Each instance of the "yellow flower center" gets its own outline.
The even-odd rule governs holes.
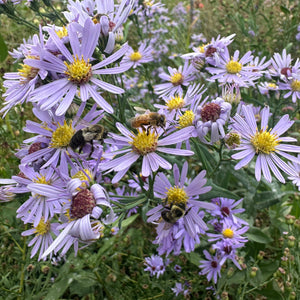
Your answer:
[[[274,134],[272,134],[268,131],[264,131],[260,130],[262,131],[257,131],[255,135],[250,140],[256,151],[256,153],[260,153],[271,154],[269,153],[276,151],[275,147],[280,144],[279,143],[278,136]]]
[[[168,108],[169,111],[172,111],[174,109],[180,109],[184,106],[185,102],[183,98],[178,95],[176,96],[171,98],[166,104]]]
[[[33,179],[33,182],[41,184],[50,184],[50,182],[46,180],[46,177],[45,176],[41,176],[41,177],[36,178],[38,179]]]
[[[153,1],[147,0],[145,0],[143,3],[144,5],[148,7],[152,7],[153,5]]]
[[[72,137],[75,133],[75,129],[72,127],[72,123],[71,121],[69,126],[66,122],[67,121],[64,121],[64,125],[61,126],[58,122],[58,128],[53,132],[52,137],[50,144],[51,149],[52,148],[56,148],[67,147],[69,144]]]
[[[240,135],[237,133],[230,133],[230,135],[228,139],[227,138],[226,143],[228,146],[239,145],[240,145]]]
[[[202,45],[198,47],[198,51],[201,53],[205,53],[205,46],[209,45],[207,44],[202,44]]]
[[[274,83],[269,83],[268,86],[270,88],[276,89],[277,87],[278,86]]]
[[[43,235],[47,234],[50,230],[50,223],[49,219],[46,223],[44,220],[44,217],[42,217],[39,223],[35,228],[35,233],[37,233],[37,235]]]
[[[138,61],[142,58],[142,54],[141,56],[140,52],[136,51],[138,52],[133,52],[130,56],[130,60],[135,62]]]
[[[235,74],[240,72],[242,68],[242,64],[236,61],[231,60],[231,61],[226,64],[226,68],[227,72],[231,74]]]
[[[23,77],[20,81],[21,84],[24,84],[28,82],[36,77],[40,69],[32,67],[26,64],[19,64],[23,67],[19,69],[18,68],[19,75]],[[38,57],[32,56],[28,56],[26,58],[31,59],[35,59]]]
[[[81,187],[85,188],[87,187],[87,185],[85,181],[90,182],[93,178],[92,174],[88,169],[84,169],[84,173],[82,170],[78,171],[75,175],[72,176],[73,180],[75,178],[79,178],[79,179],[84,182],[82,182]],[[81,189],[80,187],[76,189],[80,190]]]
[[[227,228],[223,230],[222,233],[224,237],[225,238],[232,238],[234,237],[234,233],[232,229],[228,228]]]
[[[298,80],[293,80],[291,84],[291,87],[293,91],[300,91],[300,81]]]
[[[171,83],[175,86],[181,85],[183,82],[183,75],[180,73],[179,72],[175,73],[175,74],[171,76]]]
[[[55,30],[56,33],[61,40],[62,38],[68,36],[68,32],[66,27],[64,25],[61,30]]]
[[[166,200],[169,205],[175,204],[176,205],[183,203],[181,204],[186,204],[188,200],[188,197],[184,189],[177,186],[175,186],[170,188],[166,191],[167,196]]]
[[[74,61],[74,62],[69,64],[66,62],[63,63],[67,66],[67,71],[65,71],[65,74],[69,76],[68,80],[80,85],[80,84],[88,82],[92,74],[91,64],[89,62],[89,58],[87,62],[86,62],[83,57],[79,59],[77,54],[76,59],[73,55]]]
[[[190,126],[194,125],[193,124],[193,120],[194,122],[195,115],[192,110],[187,110],[183,115],[179,117],[179,122],[180,128],[184,128]]]
[[[149,153],[156,151],[158,138],[155,132],[151,132],[147,133],[147,131],[143,131],[138,133],[138,135],[134,136],[132,143],[131,141],[133,151],[141,155],[145,155]]]

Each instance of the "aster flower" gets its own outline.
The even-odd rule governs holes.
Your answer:
[[[180,175],[177,165],[175,164],[173,169],[174,185],[171,184],[166,176],[162,173],[158,173],[155,179],[154,186],[154,191],[156,196],[161,198],[165,203],[165,205],[160,204],[146,213],[148,217],[147,222],[158,222],[157,233],[157,237],[154,243],[160,244],[159,253],[167,252],[168,255],[173,250],[177,256],[180,252],[181,246],[183,241],[186,253],[194,250],[194,244],[200,242],[198,236],[201,232],[203,234],[208,228],[202,219],[204,214],[199,214],[198,212],[200,208],[211,210],[215,209],[215,204],[204,202],[196,200],[198,196],[211,190],[211,186],[203,187],[206,183],[205,174],[206,176],[206,171],[200,172],[190,183],[187,179],[188,165],[185,161]],[[177,219],[174,223],[167,222],[162,216],[163,211],[170,211],[174,205],[180,207],[184,210],[181,217]]]
[[[14,192],[12,190],[15,186],[16,185],[16,181],[12,179],[0,179],[0,184],[2,185],[3,183],[3,186],[0,186],[0,203],[3,202],[9,202],[13,200],[15,196]]]
[[[189,291],[188,289],[184,289],[186,288],[180,283],[176,282],[175,285],[175,287],[170,289],[175,293],[175,295],[176,297],[181,294],[183,294],[185,296],[189,295]]]
[[[214,67],[207,67],[206,69],[210,74],[216,74],[206,80],[213,81],[218,80],[221,84],[230,83],[234,83],[241,87],[247,87],[250,85],[254,85],[253,81],[261,76],[255,69],[255,67],[249,65],[253,58],[249,50],[243,57],[239,59],[239,52],[237,49],[234,53],[233,57],[230,57],[229,52],[226,47],[224,51],[221,55],[220,62]]]
[[[293,181],[291,182],[297,186],[299,191],[300,191],[300,154],[298,154],[298,157],[299,163],[294,162],[290,162],[288,163],[290,167],[294,169],[297,175],[293,176],[289,176],[288,179]]]
[[[259,90],[262,95],[267,95],[268,98],[270,98],[270,92],[277,92],[278,95],[279,88],[277,84],[270,82],[263,82],[259,84],[258,87]]]
[[[135,51],[130,47],[128,47],[128,51],[127,52],[124,56],[121,62],[121,66],[123,63],[127,65],[128,64],[135,68],[139,66],[144,63],[147,63],[153,61],[153,55],[152,57],[153,48],[150,46],[146,46],[146,43],[141,43],[137,51]]]
[[[200,268],[203,270],[198,274],[203,275],[207,274],[207,280],[210,281],[213,277],[214,283],[217,283],[217,278],[218,276],[221,277],[221,267],[220,260],[217,255],[214,256],[210,255],[208,251],[206,250],[203,251],[203,252],[207,260],[204,260],[200,261],[199,269]]]
[[[142,156],[142,168],[141,172],[142,176],[147,177],[153,172],[157,171],[159,167],[166,169],[171,169],[172,165],[166,160],[156,153],[159,152],[170,154],[188,156],[193,155],[193,152],[188,150],[178,149],[163,147],[174,144],[186,139],[191,135],[191,128],[184,128],[161,139],[158,139],[163,132],[162,128],[151,129],[147,134],[147,131],[139,130],[137,135],[127,129],[120,123],[116,123],[116,127],[125,136],[120,136],[116,134],[110,133],[111,139],[105,139],[106,143],[114,144],[122,147],[121,149],[111,153],[116,155],[126,153],[125,155],[115,158],[108,162],[102,163],[100,167],[102,171],[116,171],[117,173],[113,179],[112,183],[118,182],[128,170],[132,164],[136,162]],[[103,158],[107,157],[104,153]]]
[[[242,108],[244,118],[237,114],[232,120],[231,127],[241,134],[242,138],[240,147],[233,149],[240,152],[231,156],[233,159],[242,159],[235,167],[236,171],[249,163],[256,155],[255,176],[258,182],[261,180],[261,171],[268,182],[272,182],[271,171],[280,182],[285,183],[285,180],[279,170],[279,169],[291,176],[297,176],[296,171],[290,167],[287,163],[282,160],[278,155],[282,156],[286,159],[298,163],[299,161],[297,158],[285,152],[291,152],[300,153],[300,146],[286,145],[281,142],[296,142],[296,139],[288,137],[279,137],[293,125],[294,121],[290,121],[289,116],[285,114],[272,129],[268,130],[268,121],[270,114],[270,107],[265,107],[261,112],[261,129],[258,130],[252,106],[248,105],[244,105]]]
[[[298,74],[293,74],[293,72],[289,78],[289,79],[284,78],[284,83],[279,82],[279,90],[288,90],[288,91],[283,97],[285,98],[292,97],[292,102],[295,103],[297,102],[297,99],[300,99],[300,73]]]
[[[143,270],[145,271],[149,271],[150,272],[150,276],[152,276],[156,275],[157,278],[165,272],[165,266],[163,260],[160,256],[156,255],[152,255],[151,257],[146,257],[145,259],[145,263],[143,264],[147,267]]]
[[[114,109],[104,99],[96,89],[100,88],[115,94],[119,94],[124,92],[124,90],[106,82],[98,78],[98,75],[111,74],[117,74],[126,71],[131,66],[123,64],[121,67],[103,68],[117,60],[125,54],[128,49],[128,45],[125,45],[119,50],[109,57],[94,65],[90,64],[93,60],[92,55],[98,42],[99,34],[99,24],[94,25],[91,20],[87,19],[84,25],[83,31],[85,34],[80,38],[77,33],[77,27],[73,24],[69,24],[68,29],[72,53],[68,50],[62,41],[54,30],[49,29],[49,35],[59,50],[64,56],[65,60],[63,61],[49,52],[44,51],[42,56],[43,60],[27,59],[24,62],[33,67],[57,73],[58,79],[57,79],[34,90],[31,94],[30,102],[31,101],[39,104],[41,110],[48,110],[58,105],[56,109],[55,114],[59,116],[63,115],[67,110],[72,102],[79,87],[81,101],[86,102],[91,96],[95,102],[107,112],[112,113]]]
[[[57,223],[50,223],[50,219],[49,218],[46,222],[43,217],[42,217],[39,222],[37,226],[33,226],[33,228],[25,231],[20,235],[24,236],[28,236],[33,235],[35,236],[28,242],[28,247],[34,246],[32,247],[30,258],[34,257],[38,252],[39,250],[39,255],[38,260],[41,260],[42,256],[44,252],[50,245],[53,241],[53,239],[52,235],[58,236],[59,234],[59,230],[57,230],[57,228],[59,224]],[[44,257],[43,260],[46,260],[46,257]],[[50,258],[53,257],[51,253]]]
[[[183,91],[183,86],[188,86],[191,81],[195,79],[194,72],[195,72],[195,68],[191,65],[189,65],[188,61],[185,61],[184,66],[180,66],[178,69],[174,68],[168,67],[168,70],[169,74],[165,73],[162,73],[158,76],[162,79],[169,82],[156,85],[154,88],[155,93],[159,95],[160,97],[165,96],[172,96],[176,94],[177,93],[182,93]]]
[[[75,178],[68,181],[66,185],[67,188],[54,189],[46,185],[41,186],[31,185],[31,189],[36,192],[37,191],[47,197],[51,197],[53,200],[58,198],[64,201],[64,205],[62,211],[60,219],[63,224],[57,229],[63,229],[59,235],[50,246],[42,255],[42,259],[46,257],[54,251],[55,253],[62,249],[62,255],[66,253],[71,246],[74,245],[76,255],[78,248],[78,243],[82,242],[88,245],[92,242],[100,238],[103,234],[104,225],[112,223],[114,218],[114,213],[109,202],[107,193],[103,187],[98,184],[94,184],[90,187],[86,187],[86,181],[82,181],[78,178]],[[107,215],[101,207],[108,208],[110,212]]]
[[[219,97],[214,100],[201,106],[197,110],[198,114],[201,118],[196,125],[199,138],[202,142],[207,144],[210,143],[212,144],[225,137],[225,132],[223,127],[228,119],[230,115],[231,108],[231,104],[225,101]],[[210,142],[206,141],[206,136],[209,131],[211,131],[211,135]]]

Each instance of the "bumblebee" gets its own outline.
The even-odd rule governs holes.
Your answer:
[[[166,124],[166,119],[165,115],[157,113],[158,112],[149,112],[135,117],[130,120],[130,123],[132,127],[136,129],[140,127],[149,134],[150,129],[160,127],[164,130],[164,128]],[[146,129],[145,125],[149,127]]]
[[[69,145],[74,151],[79,148],[79,152],[80,154],[82,150],[86,143],[90,143],[92,147],[91,154],[94,150],[93,145],[93,140],[99,140],[101,144],[103,143],[103,139],[107,137],[108,132],[106,131],[102,125],[97,125],[97,124],[79,130],[73,135],[70,141]]]
[[[165,209],[161,212],[161,216],[164,221],[170,224],[174,224],[175,223],[182,217],[186,214],[186,204],[184,203],[181,203],[177,204],[171,204],[171,206],[169,207],[165,207]]]

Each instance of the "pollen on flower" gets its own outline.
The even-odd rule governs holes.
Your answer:
[[[193,120],[194,122],[195,115],[192,110],[187,110],[183,115],[179,117],[179,122],[178,120],[180,128],[184,128],[190,126],[194,125],[193,124]]]
[[[291,83],[291,89],[294,91],[300,91],[300,81],[298,80],[293,80]]]
[[[145,155],[148,153],[153,152],[156,150],[157,146],[158,138],[155,132],[151,132],[147,133],[146,131],[141,131],[137,134],[139,135],[134,136],[132,143],[131,141],[133,151],[141,155]]]
[[[133,52],[130,56],[130,60],[135,62],[138,61],[142,58],[142,54],[141,56],[140,52],[136,51],[138,52]]]
[[[168,108],[169,111],[171,111],[175,109],[180,109],[185,105],[185,101],[184,100],[181,96],[177,95],[178,96],[171,97],[171,98],[166,104]]]
[[[63,25],[62,29],[58,30],[55,30],[56,33],[61,40],[62,38],[68,36],[68,32],[66,27],[64,26]]]
[[[47,234],[50,230],[50,221],[45,222],[44,217],[41,217],[41,219],[39,223],[35,228],[35,233],[37,233],[37,235],[43,235]]]
[[[277,85],[274,83],[269,83],[268,86],[268,88],[273,89],[277,89]]]
[[[240,135],[238,133],[234,132],[233,132],[231,134],[230,132],[228,139],[226,140],[226,144],[231,147],[232,146],[236,145],[240,145],[241,139]]]
[[[232,61],[229,61],[226,65],[226,69],[228,73],[233,74],[239,73],[242,69],[242,64],[236,61],[230,60]]]
[[[69,126],[66,122],[67,121],[64,121],[64,125],[60,125],[58,122],[58,126],[57,129],[53,132],[51,141],[49,145],[52,148],[56,148],[67,147],[69,144],[72,137],[75,133],[75,129],[72,127],[72,123],[71,121]]]
[[[46,177],[45,176],[41,176],[36,179],[33,179],[33,182],[41,184],[50,184],[50,182],[46,180]]]
[[[86,189],[84,189],[77,193],[72,199],[70,214],[71,217],[77,219],[81,218],[88,214],[91,214],[93,209],[96,205],[96,202],[93,194],[90,190]]]
[[[204,53],[205,51],[205,46],[209,45],[207,44],[203,44],[197,48],[200,53]]]
[[[272,134],[268,131],[266,131],[260,130],[262,131],[257,131],[255,135],[250,140],[256,151],[256,153],[262,153],[269,154],[272,152],[274,152],[279,144],[278,136],[276,134]]]
[[[214,122],[218,119],[219,119],[221,112],[221,108],[219,104],[215,103],[208,103],[202,108],[201,113],[201,118],[203,122],[207,122],[210,121]]]
[[[24,84],[28,82],[36,77],[40,69],[32,67],[26,64],[19,64],[23,67],[19,69],[18,70],[18,74],[22,77],[23,77],[20,81],[21,84]],[[26,58],[30,59],[34,59],[37,57],[32,56],[28,56]]]
[[[227,228],[223,230],[222,233],[225,239],[226,238],[233,238],[234,234],[233,230],[229,228]]]
[[[188,197],[184,189],[177,186],[175,186],[170,188],[169,188],[166,193],[167,195],[166,200],[169,205],[176,204],[174,205],[182,204],[180,203],[186,204],[188,200]]]
[[[73,180],[75,178],[81,179],[79,180],[83,181],[81,187],[86,187],[87,185],[84,181],[90,182],[91,181],[93,177],[91,173],[88,169],[84,169],[82,172],[82,170],[78,171],[75,175],[72,176]]]
[[[66,70],[65,73],[69,78],[67,79],[79,85],[83,83],[84,83],[88,82],[92,75],[92,71],[91,67],[92,67],[88,59],[87,63],[82,56],[80,60],[77,54],[75,59],[75,56],[73,56],[74,60],[73,63],[70,63],[64,62],[67,68],[67,72]]]
[[[184,77],[183,76],[181,73],[178,72],[176,73],[175,74],[171,76],[171,83],[175,86],[181,85],[183,82]]]

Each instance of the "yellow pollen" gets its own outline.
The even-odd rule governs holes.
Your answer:
[[[234,233],[232,229],[228,228],[227,228],[223,230],[222,233],[224,237],[225,238],[232,238],[234,237]]]
[[[202,45],[198,47],[198,51],[201,53],[205,53],[205,46],[209,45],[207,44],[202,44]]]
[[[300,81],[298,80],[293,80],[291,84],[291,87],[293,91],[300,91]]]
[[[178,95],[176,96],[171,98],[166,104],[168,108],[169,111],[171,111],[175,109],[181,109],[185,104],[185,102],[183,98]]]
[[[151,7],[153,6],[153,2],[149,0],[146,0],[142,3],[146,6]]]
[[[192,110],[187,110],[183,115],[179,117],[179,122],[180,128],[184,128],[190,126],[194,125],[193,124],[193,120],[194,122],[195,115]]]
[[[260,130],[262,131],[257,131],[255,135],[250,140],[255,149],[257,154],[260,153],[270,154],[270,153],[275,151],[276,146],[279,145],[279,140],[277,135],[276,134],[272,134],[268,131],[264,131]]]
[[[167,201],[169,205],[176,204],[174,205],[182,204],[180,203],[186,204],[188,200],[188,197],[184,189],[177,186],[176,186],[169,188],[166,193],[167,195],[166,201]]]
[[[175,73],[175,74],[171,76],[171,83],[175,86],[181,85],[183,82],[183,75],[180,73],[179,72]]]
[[[75,83],[79,84],[88,82],[92,74],[91,64],[89,62],[89,58],[87,62],[84,60],[83,55],[80,60],[76,54],[76,59],[73,55],[74,61],[74,62],[69,64],[66,62],[63,63],[67,66],[67,71],[64,73],[70,77],[67,79]]]
[[[55,30],[56,33],[61,40],[62,38],[68,36],[68,32],[66,27],[64,25],[61,30],[57,30],[57,31]]]
[[[130,60],[135,62],[138,61],[142,58],[142,54],[141,56],[140,52],[136,51],[138,52],[133,52],[130,56]]]
[[[41,176],[41,177],[36,178],[38,179],[33,179],[33,182],[41,184],[50,184],[50,182],[46,180],[46,177],[45,176]]]
[[[20,83],[23,84],[28,82],[36,77],[40,69],[32,67],[26,64],[19,64],[23,67],[19,69],[18,68],[19,75],[23,77],[24,78],[20,80]],[[28,56],[26,58],[31,59],[35,59],[38,57],[32,56]]]
[[[46,223],[44,220],[44,217],[42,217],[39,223],[35,228],[35,233],[37,233],[37,235],[43,235],[47,234],[50,230],[50,223],[49,219]]]
[[[75,129],[72,127],[72,123],[71,121],[69,126],[66,122],[67,121],[64,121],[64,125],[61,126],[58,122],[58,128],[53,132],[52,137],[50,144],[51,149],[52,148],[56,148],[67,147],[69,144],[72,137],[75,133]]]
[[[274,83],[269,83],[268,86],[269,88],[273,88],[276,89],[277,87],[278,86]]]
[[[242,64],[236,61],[231,60],[231,61],[226,64],[226,68],[227,72],[231,74],[235,74],[240,72],[242,68]]]
[[[155,151],[157,147],[157,144],[158,138],[155,132],[151,132],[147,133],[146,131],[143,131],[138,133],[138,135],[134,136],[132,143],[131,141],[133,151],[141,155],[145,155],[147,154]]]
[[[90,182],[93,178],[93,177],[91,173],[88,169],[84,169],[84,173],[82,170],[78,171],[75,175],[72,176],[73,180],[75,178],[79,178],[82,182],[83,180],[81,187],[82,187],[86,188],[87,186],[86,182],[83,181],[85,181]],[[79,187],[78,189],[80,190],[81,188]]]

